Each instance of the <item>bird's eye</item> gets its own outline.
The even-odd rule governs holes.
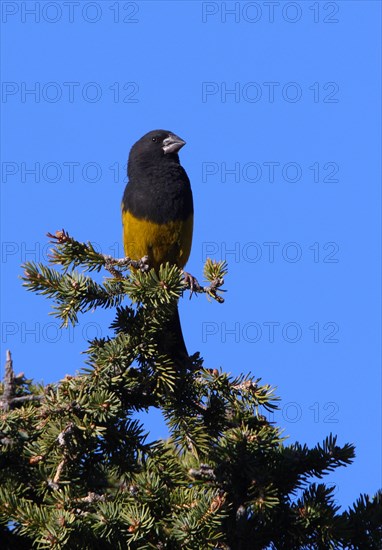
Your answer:
[[[157,142],[157,138],[155,137],[153,137],[152,140],[153,142]]]

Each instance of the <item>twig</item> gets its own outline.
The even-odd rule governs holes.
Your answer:
[[[56,473],[53,479],[53,482],[51,482],[55,485],[58,485],[62,471],[66,463],[66,457],[64,457],[59,464],[57,468]]]
[[[68,446],[67,437],[73,433],[75,428],[75,424],[71,422],[61,431],[57,437],[57,441],[60,446],[64,447],[63,452],[63,457],[58,466],[54,477],[51,483],[51,488],[57,489],[60,478],[65,465],[68,459],[68,455],[69,455],[67,447]]]
[[[11,401],[11,405],[20,403],[37,401],[41,401],[44,399],[44,395],[35,395],[31,394],[31,395],[16,397],[14,397]]]
[[[23,375],[19,375],[15,376],[13,368],[13,363],[11,353],[8,349],[6,352],[6,356],[5,373],[3,383],[3,388],[4,388],[1,400],[0,401],[0,407],[6,412],[10,410],[14,404],[21,404],[26,402],[41,401],[44,399],[44,395],[35,395],[31,394],[23,396],[13,397],[15,392],[15,388],[17,384],[17,380],[23,377]]]
[[[13,401],[12,397],[14,393],[15,378],[13,368],[13,363],[10,350],[6,350],[6,359],[4,380],[3,385],[4,385],[4,389],[1,402],[1,406],[4,411],[8,411],[11,407],[12,401]]]
[[[87,496],[75,499],[75,502],[80,503],[86,503],[91,504],[95,502],[105,502],[106,500],[106,496],[104,495],[100,495],[94,492],[88,492]]]
[[[205,479],[216,480],[216,476],[213,468],[210,466],[206,464],[200,464],[200,469],[192,468],[189,469],[189,475],[196,479]]]
[[[115,268],[115,266],[122,267],[132,267],[139,270],[143,272],[148,272],[150,268],[149,264],[149,260],[148,256],[144,256],[139,260],[133,260],[128,257],[117,259],[107,255],[102,255],[105,261],[105,269],[109,271],[115,278],[125,278],[122,273]]]
[[[71,422],[61,431],[57,437],[57,440],[60,446],[62,446],[66,447],[67,445],[66,439],[68,435],[72,434],[74,432],[75,424]]]
[[[194,277],[191,283],[188,279],[189,278],[185,278],[185,289],[191,290],[190,299],[194,293],[204,293],[216,300],[219,304],[224,302],[224,298],[217,294],[219,287],[224,284],[224,279],[215,279],[211,282],[209,286],[201,286]],[[221,289],[220,292],[224,292]]]

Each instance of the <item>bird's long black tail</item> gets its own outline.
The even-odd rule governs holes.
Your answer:
[[[161,351],[173,359],[174,363],[180,368],[186,368],[190,365],[190,360],[183,336],[180,320],[178,306],[176,306],[170,319],[165,323],[160,344]]]

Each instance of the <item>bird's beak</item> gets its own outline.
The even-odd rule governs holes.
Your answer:
[[[184,146],[186,142],[176,135],[172,134],[167,137],[167,138],[163,140],[163,146],[162,148],[164,152],[164,154],[175,153],[176,153]]]

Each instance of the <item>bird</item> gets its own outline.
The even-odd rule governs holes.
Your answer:
[[[158,273],[160,265],[168,262],[183,270],[190,255],[192,242],[194,213],[193,198],[190,181],[185,169],[181,166],[178,153],[186,142],[173,132],[159,129],[148,132],[135,143],[130,150],[127,167],[128,182],[125,188],[122,200],[122,219],[124,252],[127,257],[138,260],[147,255],[149,267]],[[163,328],[160,347],[174,362],[179,368],[189,365],[189,356],[185,343],[180,322],[178,306],[176,306],[167,324]]]

